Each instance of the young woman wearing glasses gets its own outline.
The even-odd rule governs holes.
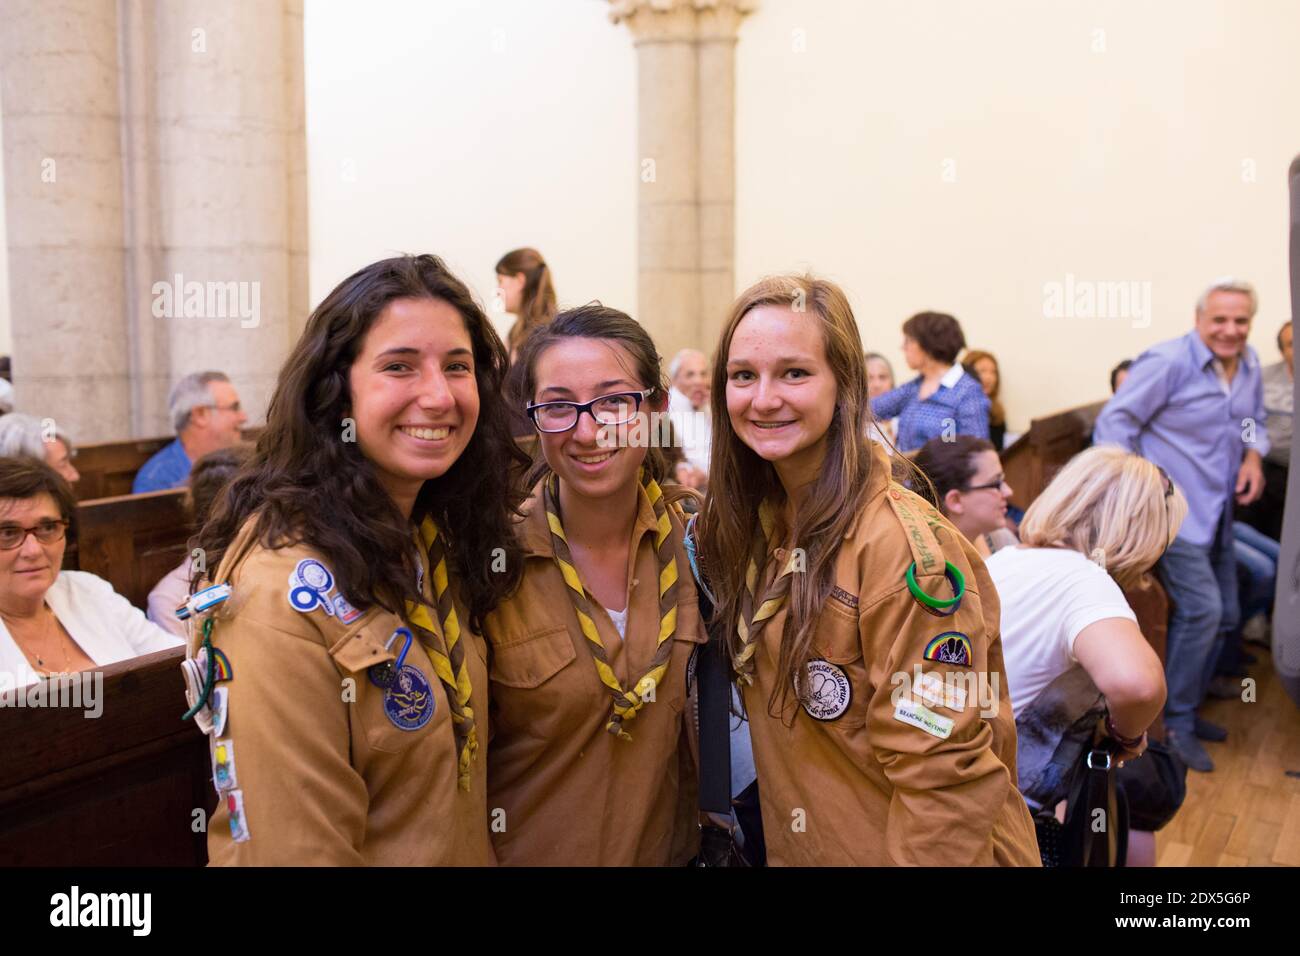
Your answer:
[[[66,546],[66,533],[76,504],[68,483],[44,463],[28,458],[0,458],[0,692],[30,684],[52,674],[77,672],[181,645],[181,641],[146,620],[144,614],[115,592],[107,581],[83,571],[60,571]]]
[[[518,532],[525,558],[520,588],[487,618],[485,632],[491,646],[491,727],[488,773],[491,831],[499,863],[510,865],[675,865],[692,857],[697,830],[693,770],[685,721],[688,659],[705,637],[683,539],[684,522],[673,498],[683,492],[661,488],[665,468],[658,449],[648,447],[658,435],[654,414],[665,412],[667,387],[654,343],[640,325],[620,311],[592,304],[563,312],[527,339],[519,357],[522,393],[512,399],[525,408],[539,436],[541,453]]]
[[[991,442],[968,435],[956,435],[951,442],[940,438],[929,440],[913,458],[914,463],[931,481],[939,509],[985,557],[1005,546],[1017,543],[1015,535],[1007,529],[1007,505],[1014,492],[1006,480],[1000,460]],[[918,492],[928,496],[928,488],[917,487]]]

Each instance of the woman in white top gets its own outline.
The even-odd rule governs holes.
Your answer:
[[[45,464],[28,458],[1,458],[0,463],[0,691],[27,686],[51,674],[78,672],[180,645],[181,641],[148,622],[142,612],[112,590],[111,584],[90,573],[60,570],[75,503],[69,484]]]
[[[1113,445],[1087,449],[1068,462],[1030,507],[1020,525],[1021,545],[999,550],[986,561],[1001,600],[1001,632],[1008,688],[1017,720],[1019,783],[1032,807],[1043,784],[1047,767],[1066,730],[1096,701],[1096,693],[1073,672],[1080,667],[1104,699],[1107,731],[1122,747],[1119,763],[1139,757],[1146,748],[1146,731],[1164,706],[1166,688],[1162,663],[1141,632],[1121,588],[1134,585],[1171,543],[1188,511],[1184,496],[1156,465]],[[1064,686],[1086,687],[1069,698],[1058,693]]]

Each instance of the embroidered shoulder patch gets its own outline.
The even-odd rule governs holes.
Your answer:
[[[856,610],[859,605],[858,597],[835,585],[831,592],[831,596],[851,608]]]
[[[928,641],[923,654],[924,659],[932,662],[953,664],[961,666],[972,666],[972,650],[969,637],[961,632],[951,631],[943,633]]]

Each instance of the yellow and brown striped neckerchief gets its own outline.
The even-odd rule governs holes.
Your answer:
[[[784,565],[764,593],[761,602],[756,597],[762,568],[766,565],[775,522],[774,507],[771,502],[765,501],[759,507],[760,532],[754,536],[745,579],[745,589],[741,596],[741,606],[736,625],[740,649],[733,657],[733,668],[740,682],[748,685],[753,683],[754,658],[759,636],[768,621],[780,611],[788,597],[795,560],[795,549],[792,549]]]
[[[426,515],[419,528],[419,537],[427,552],[431,571],[434,598],[441,625],[441,639],[425,604],[408,602],[406,606],[408,622],[417,630],[436,673],[445,688],[451,714],[458,755],[458,784],[462,790],[470,790],[470,767],[478,747],[471,697],[472,691],[465,647],[449,583],[447,554],[444,539],[432,518]]]
[[[543,503],[551,532],[555,559],[567,586],[583,635],[587,639],[599,678],[613,699],[613,713],[605,729],[625,740],[632,740],[622,724],[634,718],[645,702],[654,699],[654,691],[667,670],[677,623],[678,569],[668,510],[660,485],[642,468],[640,479],[656,516],[655,544],[659,570],[658,583],[660,623],[656,648],[648,671],[630,691],[625,691],[608,663],[604,647],[592,617],[590,596],[583,585],[573,560],[558,512],[558,476],[552,474],[543,485]]]

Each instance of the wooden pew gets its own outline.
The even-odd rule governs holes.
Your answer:
[[[81,477],[73,487],[79,501],[130,494],[136,473],[153,455],[172,441],[174,436],[120,441],[78,446],[73,462]],[[242,435],[245,441],[255,443],[264,427],[243,428]]]
[[[110,582],[115,591],[143,610],[146,606],[148,594],[161,578],[184,559],[188,552],[187,543],[193,531],[183,505],[185,490],[179,489],[135,495],[129,495],[79,502],[77,506],[75,547],[70,541],[64,565],[93,573]]]
[[[167,437],[77,446],[73,463],[81,476],[74,486],[78,500],[97,499],[130,494],[135,475],[147,460],[173,440]]]
[[[1163,665],[1166,660],[1167,639],[1170,604],[1167,593],[1154,572],[1147,572],[1138,586],[1124,590],[1124,597],[1136,616],[1138,625],[1143,635],[1156,653]],[[1149,738],[1164,742],[1165,730],[1162,716],[1158,716],[1149,731]]]
[[[1013,490],[1012,504],[1023,510],[1039,495],[1059,469],[1071,458],[1090,444],[1093,425],[1105,402],[1098,402],[1032,420],[1028,431],[1001,453],[1004,472]]]
[[[191,722],[179,720],[187,708],[179,665],[184,650],[176,648],[102,668],[101,717],[89,720],[85,710],[62,707],[13,707],[16,690],[4,694],[0,714],[0,866],[195,866],[206,864],[206,829],[195,832],[196,810],[202,809],[205,824],[216,805],[206,739]]]

